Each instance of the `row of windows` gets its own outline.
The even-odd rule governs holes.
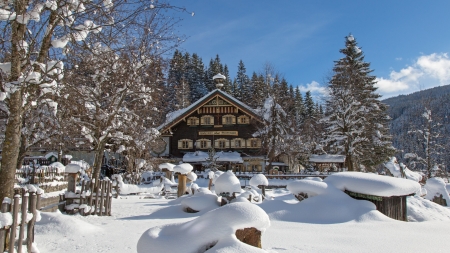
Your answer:
[[[214,125],[214,117],[210,115],[206,115],[199,118],[197,117],[189,117],[187,121],[187,125],[193,126],[196,125]],[[245,115],[242,115],[236,118],[237,117],[233,115],[226,115],[222,116],[222,124],[227,125],[236,124],[236,119],[238,124],[249,124],[249,117]],[[219,124],[219,121],[215,123]]]
[[[220,149],[235,148],[261,148],[261,140],[257,138],[250,138],[246,140],[242,138],[235,138],[230,140],[222,138],[214,140],[214,148]],[[212,141],[208,139],[198,139],[194,144],[194,141],[189,139],[182,139],[178,141],[178,149],[193,149],[195,144],[196,149],[207,149],[212,147]]]

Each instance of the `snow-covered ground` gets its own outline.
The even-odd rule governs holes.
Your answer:
[[[266,192],[268,198],[258,205],[269,215],[271,225],[262,235],[262,248],[268,252],[419,252],[446,252],[450,246],[448,235],[450,224],[450,208],[440,206],[420,197],[408,197],[408,217],[411,222],[403,222],[390,219],[373,209],[373,203],[351,199],[344,194],[324,194],[308,198],[300,203],[286,188]],[[184,223],[192,220],[207,212],[191,213],[184,212],[181,203],[185,197],[175,200],[160,198],[150,199],[141,194],[131,196],[122,196],[112,201],[112,216],[101,217],[97,216],[71,216],[59,213],[41,213],[42,219],[37,223],[35,240],[40,252],[136,252],[138,241],[145,231],[153,227],[177,223]],[[170,252],[174,241],[182,245],[184,241],[173,238],[167,242],[166,252]],[[201,179],[196,181],[200,186],[208,184]],[[201,236],[204,231],[188,231]],[[150,247],[147,252],[156,252]],[[216,217],[219,221],[222,217]],[[205,227],[205,231],[211,228]]]

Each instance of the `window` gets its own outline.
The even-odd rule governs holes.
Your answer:
[[[208,115],[206,116],[201,117],[201,125],[214,125],[214,120],[213,116]]]
[[[198,140],[197,141],[197,148],[200,149],[206,149],[210,148],[210,145],[211,141],[207,139],[200,139]]]
[[[227,125],[235,124],[236,123],[235,118],[235,116],[231,115],[224,115],[222,118],[222,124]]]
[[[183,139],[178,141],[178,148],[181,149],[192,149],[193,147],[193,141],[188,139]]]
[[[244,148],[245,146],[245,140],[241,138],[236,138],[231,140],[231,147],[234,148]]]
[[[260,139],[256,138],[251,138],[247,140],[247,147],[250,148],[259,148],[261,147],[261,143]]]
[[[187,125],[191,126],[195,126],[199,124],[199,119],[196,117],[190,117],[189,119],[188,117],[187,124]]]
[[[239,116],[238,119],[238,124],[249,124],[249,118],[247,116],[243,115],[241,116]]]
[[[225,139],[219,139],[215,141],[215,148],[222,149],[230,148],[229,147],[229,140]]]

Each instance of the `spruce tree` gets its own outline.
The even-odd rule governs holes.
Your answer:
[[[244,64],[242,60],[239,61],[238,68],[236,78],[237,87],[238,89],[236,98],[237,98],[242,101],[247,101],[251,99],[251,95],[252,91],[249,78],[246,73],[246,69]]]
[[[251,97],[248,101],[247,104],[253,108],[261,107],[263,104],[266,97],[267,93],[266,87],[264,81],[264,77],[261,75],[258,76],[255,72],[253,72],[250,84],[252,88],[253,92],[251,95]]]
[[[196,54],[195,53],[192,55],[191,66],[191,73],[189,82],[190,86],[191,94],[190,102],[193,103],[208,93],[204,80],[204,65],[201,58]]]
[[[310,91],[307,91],[305,94],[305,101],[304,99],[305,106],[304,104],[305,110],[304,115],[305,119],[311,119],[314,117],[315,107],[314,100],[313,102],[312,96]]]
[[[375,82],[375,76],[371,75],[370,64],[364,61],[364,56],[362,51],[357,45],[355,38],[352,35],[346,36],[345,47],[339,51],[345,56],[336,62],[333,70],[334,74],[329,83],[329,96],[326,102],[326,114],[322,122],[326,123],[326,129],[325,134],[327,143],[331,149],[346,156],[346,165],[349,170],[359,170],[365,167],[369,168],[379,164],[387,160],[394,152],[388,133],[388,117],[386,113],[386,106],[379,101],[380,95],[376,94]]]

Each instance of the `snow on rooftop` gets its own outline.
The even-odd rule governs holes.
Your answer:
[[[55,152],[50,152],[46,154],[45,157],[47,159],[51,158],[52,156],[57,157],[58,157],[58,154]]]
[[[221,152],[217,152],[214,158],[218,162],[230,162],[243,163],[243,160],[239,152],[227,152],[219,151]],[[186,153],[183,157],[183,162],[206,162],[209,157],[208,153],[201,151],[195,151],[197,152],[192,152]]]
[[[357,172],[340,172],[329,176],[324,180],[327,184],[331,184],[343,191],[348,190],[354,192],[371,195],[383,197],[398,196],[409,195],[414,193],[420,191],[421,187],[419,183],[407,179],[390,177],[367,173]]]
[[[166,119],[165,123],[164,123],[157,128],[159,130],[163,129],[165,127],[173,121],[188,111],[202,103],[207,98],[213,94],[213,93],[217,92],[221,95],[226,99],[230,100],[235,103],[253,113],[257,115],[256,111],[247,105],[233,97],[229,94],[219,89],[215,89],[193,103],[189,106],[185,108],[172,112],[171,112],[166,115]]]
[[[214,183],[215,186],[215,190],[216,194],[225,193],[229,192],[227,193],[241,192],[241,185],[239,179],[235,176],[233,172],[229,170],[218,177]]]
[[[174,164],[168,163],[163,163],[159,165],[159,168],[162,169],[166,169],[170,171],[173,171],[173,169],[175,166]]]
[[[193,167],[193,166],[187,163],[181,163],[183,164],[176,165],[173,169],[174,172],[177,172],[181,174],[187,174],[192,171]]]
[[[268,215],[259,206],[249,203],[239,202],[237,203],[231,203],[208,212],[189,222],[165,225],[151,228],[144,232],[138,241],[137,248],[138,253],[157,252],[205,252],[206,248],[216,245],[207,251],[214,252],[264,252],[266,251],[247,245],[235,239],[235,230],[253,227],[263,232],[270,226],[270,221]],[[237,249],[233,251],[229,251],[229,249]]]
[[[335,155],[325,154],[323,155],[311,155],[309,159],[310,162],[319,163],[341,163],[345,162],[345,155]]]

